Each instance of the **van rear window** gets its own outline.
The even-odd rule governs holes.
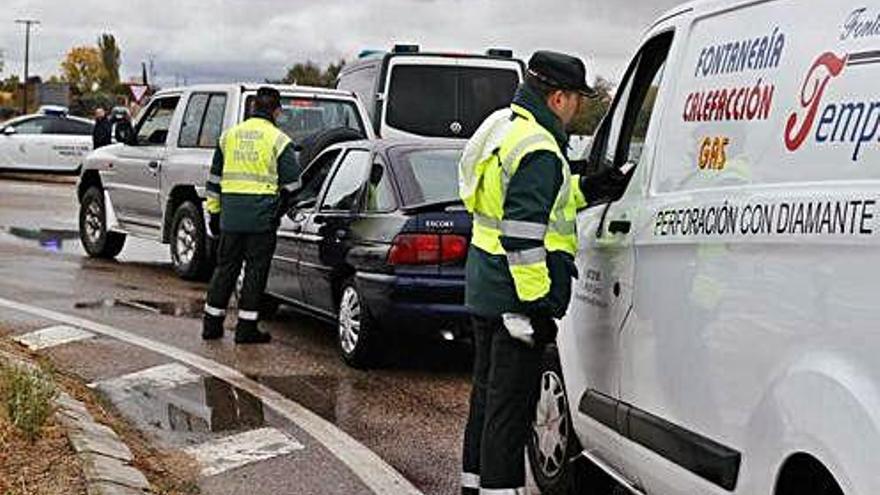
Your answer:
[[[461,138],[469,137],[490,113],[509,104],[519,83],[519,75],[515,70],[508,68],[475,67],[444,65],[409,65],[402,64],[393,66],[388,94],[387,124],[395,129],[423,136]]]
[[[426,65],[395,65],[392,71],[388,94],[388,105],[386,120],[389,126],[402,131],[429,137],[456,137],[450,129],[457,116],[456,105],[458,95],[456,66]]]
[[[469,67],[460,69],[460,98],[461,104],[459,120],[462,126],[462,135],[469,136],[473,134],[486,117],[498,109],[508,106],[512,100],[519,83],[519,75],[515,70],[501,69]]]

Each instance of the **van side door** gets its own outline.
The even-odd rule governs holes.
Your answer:
[[[672,40],[672,32],[667,32],[649,40],[635,57],[617,91],[616,97],[597,131],[585,170],[578,170],[588,176],[610,167],[635,171],[622,197],[604,198],[580,213],[578,220],[579,249],[576,258],[579,277],[574,283],[571,306],[559,334],[559,347],[574,424],[584,448],[604,463],[614,467],[623,476],[638,486],[638,462],[633,462],[634,453],[626,437],[627,422],[621,414],[621,374],[628,357],[622,343],[622,334],[633,307],[636,262],[634,241],[639,230],[645,227],[642,205],[650,166],[650,131],[657,118],[653,114],[664,72],[665,62]]]

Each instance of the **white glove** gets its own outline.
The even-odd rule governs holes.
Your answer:
[[[534,346],[534,331],[528,317],[522,314],[510,313],[504,313],[502,316],[503,324],[511,337],[524,343],[530,346]]]

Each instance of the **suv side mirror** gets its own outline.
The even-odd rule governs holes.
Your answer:
[[[11,126],[8,126],[3,128],[3,134],[9,136],[16,134],[17,132],[15,128]]]

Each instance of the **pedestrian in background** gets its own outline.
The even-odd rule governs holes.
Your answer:
[[[108,117],[107,117],[105,109],[101,107],[96,107],[94,114],[94,119],[95,119],[92,136],[93,150],[105,146],[112,144],[112,125]]]
[[[238,279],[244,262],[244,279],[238,303],[238,319],[235,337],[235,343],[265,343],[271,340],[270,334],[258,330],[259,311],[276,243],[276,233],[284,206],[285,190],[293,188],[299,176],[300,170],[290,138],[275,125],[281,109],[280,93],[271,87],[261,87],[257,92],[251,117],[223,133],[215,150],[209,178],[206,185],[207,195],[206,209],[210,215],[209,230],[212,238],[219,238],[216,267],[208,290],[203,323],[203,339],[208,340],[221,338],[227,305]]]
[[[571,174],[565,153],[568,139],[566,129],[580,108],[583,97],[596,95],[585,81],[585,66],[579,58],[542,50],[531,57],[524,83],[519,88],[509,109],[498,110],[483,123],[466,145],[460,164],[460,193],[473,218],[473,234],[466,267],[466,305],[472,314],[475,349],[473,387],[463,449],[462,494],[525,495],[524,449],[537,398],[540,364],[545,346],[555,340],[557,331],[555,319],[563,317],[569,304],[572,278],[577,276],[573,258],[577,250],[576,211],[609,192],[609,184],[625,185],[629,178],[616,169],[586,180]]]

